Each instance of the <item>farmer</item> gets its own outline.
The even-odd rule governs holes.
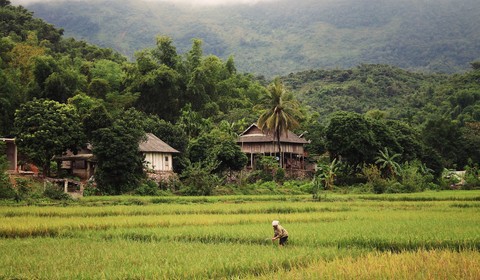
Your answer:
[[[286,243],[288,239],[288,233],[286,229],[281,226],[277,220],[273,220],[272,224],[274,231],[274,236],[272,239],[273,242],[278,239],[280,239],[279,244],[280,246],[284,246]]]

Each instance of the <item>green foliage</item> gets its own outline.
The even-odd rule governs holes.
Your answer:
[[[72,198],[67,194],[64,192],[62,188],[55,184],[47,184],[43,193],[44,196],[51,199],[56,200],[68,200]]]
[[[276,175],[277,171],[280,167],[278,161],[276,157],[270,156],[258,156],[255,160],[255,171],[251,174],[250,175],[250,181],[254,182],[259,180],[264,181],[273,181]]]
[[[347,167],[342,167],[339,185],[354,177],[356,166],[374,163],[379,150],[386,148],[390,154],[401,154],[394,160],[399,163],[420,160],[439,177],[444,167],[461,168],[471,160],[479,163],[480,75],[478,62],[471,62],[471,71],[453,75],[414,73],[391,66],[366,64],[343,70],[310,70],[289,75],[270,82],[263,77],[240,73],[232,55],[224,62],[220,55],[229,50],[225,44],[240,33],[249,35],[238,40],[245,50],[254,45],[267,49],[272,29],[277,31],[275,42],[290,28],[277,20],[257,26],[264,31],[260,37],[255,33],[231,32],[227,40],[204,29],[202,24],[179,37],[158,36],[152,49],[138,50],[135,62],[129,62],[117,52],[62,37],[63,31],[32,17],[32,13],[22,7],[13,7],[7,0],[0,8],[2,19],[0,45],[0,135],[15,136],[29,140],[19,141],[22,150],[48,173],[48,158],[83,143],[82,128],[89,142],[105,136],[103,149],[107,149],[107,138],[129,133],[128,129],[120,128],[117,122],[128,108],[134,107],[143,112],[130,117],[137,118],[142,128],[159,136],[182,153],[174,162],[180,165],[188,156],[193,161],[202,161],[211,157],[220,162],[217,172],[242,169],[245,159],[234,142],[234,134],[262,117],[277,129],[302,121],[302,131],[311,142],[307,150],[313,156],[329,153],[332,159],[341,158]],[[364,28],[390,26],[396,14],[376,14],[363,22],[356,15],[340,20],[317,10],[321,5],[309,0],[296,3],[296,10],[308,8],[323,15],[319,28],[310,37],[326,32],[325,23],[333,30],[341,27],[341,38],[354,38]],[[241,52],[235,52],[240,65],[251,63],[263,67],[274,67],[279,71],[294,61],[313,61],[309,44],[291,47],[288,42],[280,58],[262,64],[260,59],[245,59]],[[397,56],[387,56],[390,44],[382,47],[384,55],[394,61],[408,53],[414,56],[418,54],[405,45],[395,46]],[[68,14],[68,21],[100,31],[99,25],[82,16]],[[53,110],[66,102],[75,106],[77,115],[71,110],[62,120]],[[282,175],[279,168],[279,173],[260,171],[250,179],[272,179]],[[442,65],[432,57],[426,63],[430,69],[458,68],[454,64]],[[13,131],[15,110],[33,122],[17,122],[24,127]],[[338,65],[338,57],[347,58],[352,54],[352,47],[347,52],[337,45],[334,65]],[[60,101],[41,109],[28,107],[36,103]],[[301,14],[308,24],[318,24],[318,16],[310,22],[311,14]],[[123,149],[114,145],[110,153],[105,152],[103,160]],[[332,3],[328,7],[345,11],[345,5]],[[115,27],[108,31],[117,34],[131,34]],[[133,169],[138,171],[138,158],[132,155]],[[295,5],[281,1],[273,9]],[[126,176],[122,181],[136,183],[138,178]],[[135,13],[128,12],[115,22],[119,23]],[[271,3],[256,11],[251,16],[259,15]],[[235,12],[240,19],[248,8]],[[100,178],[116,177],[104,171]],[[462,53],[469,47],[463,46],[453,53]],[[387,11],[383,4],[372,10]],[[432,15],[450,5],[444,3]],[[119,10],[133,6],[126,2]],[[43,97],[49,100],[32,100],[33,97]],[[139,33],[149,40],[147,31]],[[288,33],[288,41],[297,33]],[[349,67],[358,63],[350,59]],[[208,17],[213,21],[222,15]],[[111,9],[108,4],[98,9]],[[469,58],[464,64],[479,58]],[[28,138],[36,132],[35,140]],[[175,171],[182,171],[177,164]],[[331,114],[343,110],[349,112]],[[404,59],[402,66],[409,65]],[[406,10],[396,9],[401,14]],[[291,113],[291,118],[282,113]],[[42,150],[48,144],[48,151]]]
[[[369,163],[373,162],[374,156],[378,150],[377,148],[380,144],[375,137],[370,125],[371,121],[358,114],[354,113],[341,112],[334,115],[330,120],[325,132],[326,138],[326,146],[332,157],[335,158],[341,156],[343,160],[354,166],[355,166],[363,162]]]
[[[268,87],[267,94],[259,105],[261,113],[257,121],[257,126],[263,131],[274,135],[277,143],[278,150],[278,154],[280,158],[280,167],[283,168],[283,160],[280,141],[282,136],[287,135],[288,131],[297,128],[299,125],[298,119],[300,114],[298,110],[299,103],[287,94],[286,90],[281,80],[277,77]]]
[[[15,192],[10,182],[8,174],[6,172],[8,169],[8,162],[7,158],[5,154],[5,144],[2,140],[0,143],[0,199],[10,199],[15,197]]]
[[[477,163],[473,164],[473,162],[470,162],[468,166],[466,166],[465,171],[465,179],[464,177],[465,183],[463,187],[462,185],[462,189],[479,189],[480,187],[480,171],[479,164]]]
[[[362,174],[366,179],[367,181],[367,185],[373,192],[378,194],[380,193],[384,193],[387,187],[388,183],[387,179],[382,178],[380,169],[375,165],[374,164],[370,164],[368,165],[364,165],[361,170]]]
[[[95,175],[98,189],[102,192],[108,194],[120,194],[131,191],[137,187],[140,181],[144,177],[143,168],[143,158],[141,154],[138,150],[139,144],[145,134],[138,114],[135,110],[131,109],[119,116],[113,121],[112,126],[98,129],[93,132],[93,140],[92,144],[94,148],[93,152],[97,160]]]
[[[408,163],[404,163],[401,168],[399,183],[401,184],[401,188],[395,192],[403,192],[407,193],[412,192],[418,192],[423,191],[427,189],[432,188],[434,177],[430,170],[426,170],[424,165],[418,161]]]
[[[278,168],[275,173],[274,177],[274,181],[278,183],[283,184],[283,183],[285,179],[286,173],[285,175],[285,170],[282,168]]]
[[[230,133],[217,129],[210,130],[212,131],[202,133],[199,137],[189,142],[188,152],[190,161],[195,162],[200,162],[206,160],[206,159],[216,161],[219,163],[214,172],[220,173],[227,171],[239,171],[246,165],[248,160],[245,154],[241,151],[240,147],[236,144],[236,138]]]
[[[184,130],[190,140],[191,139],[199,136],[201,132],[209,129],[211,125],[210,121],[201,117],[201,115],[197,112],[192,110],[192,106],[189,102],[181,111],[181,115],[178,121],[179,127]]]
[[[134,190],[134,192],[136,195],[145,196],[156,196],[160,194],[161,192],[157,183],[151,180],[147,180],[143,182],[142,182],[139,187]]]
[[[335,158],[329,163],[325,163],[319,162],[317,165],[317,170],[314,178],[313,183],[316,187],[314,188],[318,191],[322,185],[321,189],[328,190],[333,190],[335,183],[335,178],[337,175],[340,168],[341,162]]]
[[[85,185],[84,189],[83,194],[84,197],[93,196],[98,196],[103,194],[95,185],[90,182],[89,182]]]
[[[388,149],[389,148],[384,148],[384,150],[380,150],[378,156],[374,159],[376,159],[375,164],[379,164],[381,169],[385,170],[387,175],[386,174],[387,179],[388,177],[393,178],[401,173],[402,170],[400,165],[396,160],[396,158],[398,158],[402,155],[398,154],[391,154]]]
[[[21,152],[28,156],[34,163],[42,167],[45,175],[49,175],[50,165],[50,161],[54,155],[60,155],[69,148],[74,150],[82,144],[84,137],[79,117],[74,107],[69,105],[63,104],[50,100],[33,100],[22,105],[15,115],[15,128],[17,132],[17,144]]]
[[[180,176],[180,178],[184,186],[180,191],[182,193],[186,195],[211,195],[214,188],[222,184],[222,180],[215,174],[214,170],[216,170],[218,166],[218,162],[209,161],[190,162],[188,161],[185,168]]]
[[[454,167],[457,163],[461,163],[460,167],[466,164],[467,155],[465,153],[464,147],[462,144],[462,135],[458,124],[446,118],[439,117],[433,117],[427,121],[423,130],[422,134],[425,143],[431,147],[437,152],[439,153],[443,160],[443,165],[450,168]]]

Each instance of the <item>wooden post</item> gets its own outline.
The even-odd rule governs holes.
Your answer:
[[[64,192],[67,193],[68,193],[68,179],[65,179],[64,182]]]

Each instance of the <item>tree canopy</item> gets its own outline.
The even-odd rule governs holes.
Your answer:
[[[152,132],[182,153],[175,158],[175,171],[196,173],[212,186],[216,179],[202,177],[209,174],[220,177],[225,171],[240,170],[247,160],[235,142],[237,134],[256,121],[261,128],[275,135],[277,142],[281,132],[293,130],[310,141],[307,149],[314,160],[326,155],[351,168],[364,164],[374,164],[380,152],[386,150],[400,163],[420,161],[439,175],[444,167],[462,169],[466,164],[479,161],[480,75],[478,63],[473,62],[471,71],[450,75],[416,73],[385,65],[360,65],[351,69],[311,70],[276,78],[272,81],[264,77],[240,72],[232,55],[225,60],[205,52],[205,42],[191,37],[189,49],[176,48],[173,38],[160,34],[156,39],[156,47],[138,50],[135,61],[129,61],[117,52],[72,39],[63,39],[63,32],[32,16],[31,12],[21,7],[14,7],[5,0],[0,7],[0,15],[6,15],[0,26],[0,132],[2,136],[17,137],[21,152],[48,174],[52,157],[91,143],[98,161],[96,178],[106,193],[115,194],[131,191],[144,177],[141,158],[137,150],[138,143],[145,132]]]

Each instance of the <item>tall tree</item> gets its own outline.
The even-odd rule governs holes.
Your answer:
[[[296,118],[299,116],[298,107],[298,103],[289,96],[288,96],[285,88],[281,80],[277,77],[268,87],[267,95],[264,100],[263,105],[263,112],[257,121],[258,127],[264,131],[274,134],[277,142],[278,152],[280,159],[280,166],[283,167],[283,163],[280,139],[282,134],[288,135],[288,130],[296,128],[300,125]]]
[[[96,129],[93,133],[93,152],[98,161],[95,173],[95,178],[99,189],[108,194],[121,194],[132,190],[137,187],[140,181],[144,177],[143,166],[143,157],[139,150],[139,144],[145,135],[139,113],[133,109],[129,109],[118,116],[113,122],[112,126]]]
[[[365,119],[362,115],[356,113],[346,112],[338,112],[332,116],[328,125],[325,130],[325,134],[326,140],[325,145],[332,158],[340,158],[345,162],[353,166],[356,166],[362,162],[373,163],[375,155],[381,147],[376,140],[374,132],[371,129],[369,121]]]
[[[22,105],[15,115],[15,126],[17,133],[17,141],[20,151],[26,155],[37,165],[42,166],[44,175],[50,175],[50,163],[53,156],[61,154],[68,149],[76,150],[82,143],[84,137],[80,119],[74,107],[70,105],[63,104],[50,100],[33,100]]]
[[[157,59],[160,64],[164,64],[170,68],[175,69],[179,60],[178,54],[171,38],[167,36],[158,36],[156,39],[157,48],[152,50],[152,55]]]

